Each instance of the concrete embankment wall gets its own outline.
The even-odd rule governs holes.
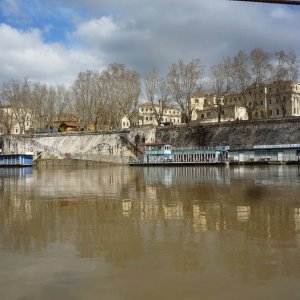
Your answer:
[[[40,153],[42,159],[54,160],[59,159],[70,159],[86,161],[93,161],[111,163],[126,163],[135,157],[135,143],[161,141],[168,142],[177,147],[228,146],[235,148],[248,148],[254,145],[271,144],[300,144],[300,117],[282,120],[249,121],[237,122],[231,122],[220,124],[193,124],[188,126],[164,127],[157,128],[149,126],[132,128],[125,131],[119,131],[92,133],[76,133],[48,135],[19,135],[2,136],[4,147],[4,153],[18,153],[33,152],[35,155]]]
[[[248,148],[254,145],[295,144],[300,144],[300,118],[290,118],[292,119],[278,120],[248,121],[238,122],[231,122],[220,124],[194,124],[189,126],[168,128],[158,128],[156,134],[156,140],[159,141],[169,142],[173,145],[179,147],[219,146],[224,145],[229,146],[232,148]]]
[[[2,137],[4,144],[4,153],[21,153],[32,152],[36,155],[40,155],[41,159],[49,160],[64,159],[68,159],[88,161],[93,161],[113,163],[125,163],[134,158],[135,154],[134,144],[137,140],[147,142],[153,142],[155,139],[155,127],[144,127],[142,128],[135,128],[125,131],[119,131],[92,133],[72,133],[45,135],[12,135]]]

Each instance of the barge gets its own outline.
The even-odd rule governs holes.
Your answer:
[[[4,154],[0,155],[0,167],[6,167],[4,168],[11,167],[29,167],[33,166],[33,155],[31,154]]]
[[[196,148],[173,148],[170,144],[166,143],[150,143],[148,144],[143,144],[139,145],[139,149],[142,154],[138,159],[134,161],[129,163],[130,166],[178,166],[201,165],[225,165],[228,156],[227,147],[220,147],[214,148],[210,147]]]
[[[289,144],[267,145],[255,145],[251,148],[237,149],[231,149],[227,146],[217,147],[187,148],[175,148],[167,143],[152,143],[150,144],[143,144],[139,145],[139,152],[142,153],[137,160],[130,162],[129,165],[134,166],[178,166],[201,165],[222,165],[226,164],[235,165],[259,165],[282,164],[300,164],[300,144]]]

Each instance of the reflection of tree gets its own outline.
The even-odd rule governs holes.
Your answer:
[[[180,176],[173,175],[172,180],[166,185],[164,180],[160,181],[155,170],[155,182],[152,174],[141,169],[117,168],[76,170],[69,169],[38,171],[29,181],[25,178],[2,178],[3,187],[0,193],[0,242],[6,248],[12,251],[26,253],[40,251],[51,243],[71,243],[76,246],[79,256],[85,258],[102,257],[113,265],[122,267],[130,260],[147,255],[165,255],[176,271],[185,273],[191,271],[207,271],[209,265],[213,268],[222,268],[234,275],[242,276],[244,280],[260,279],[267,280],[275,276],[286,275],[299,277],[300,273],[298,247],[298,223],[300,202],[297,197],[298,189],[272,188],[254,185],[258,176],[254,173],[242,178],[241,174],[231,175],[230,181],[216,179],[223,176],[221,171],[216,174],[209,171],[206,179],[198,180],[196,171],[192,172],[195,181],[190,185],[182,176],[186,170],[175,170]],[[73,181],[76,185],[75,197],[71,189]],[[294,201],[282,201],[282,199],[294,199]]]

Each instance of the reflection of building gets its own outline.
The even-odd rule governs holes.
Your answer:
[[[203,232],[207,231],[207,222],[206,215],[205,211],[201,211],[201,208],[199,204],[194,204],[193,207],[193,228],[195,232]]]
[[[251,210],[250,206],[240,205],[238,206],[237,207],[237,217],[238,221],[244,222],[249,220],[251,212]]]
[[[181,202],[175,202],[170,205],[163,205],[163,211],[165,220],[166,219],[182,219],[184,218],[183,203]]]
[[[153,185],[158,184],[162,184],[168,186],[179,184],[183,184],[204,183],[223,185],[227,185],[230,184],[230,176],[228,168],[220,168],[212,166],[207,166],[203,167],[195,166],[184,167],[178,166],[180,167],[166,167],[162,168],[152,167],[148,167],[143,169],[145,180],[147,184]]]
[[[296,233],[297,232],[300,232],[300,208],[295,208],[294,211],[295,228]]]

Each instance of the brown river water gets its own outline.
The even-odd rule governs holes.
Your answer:
[[[300,299],[300,166],[236,167],[180,167],[166,168],[160,167],[138,168],[105,166],[84,168],[4,169],[0,169],[0,300],[76,300],[195,299]]]

